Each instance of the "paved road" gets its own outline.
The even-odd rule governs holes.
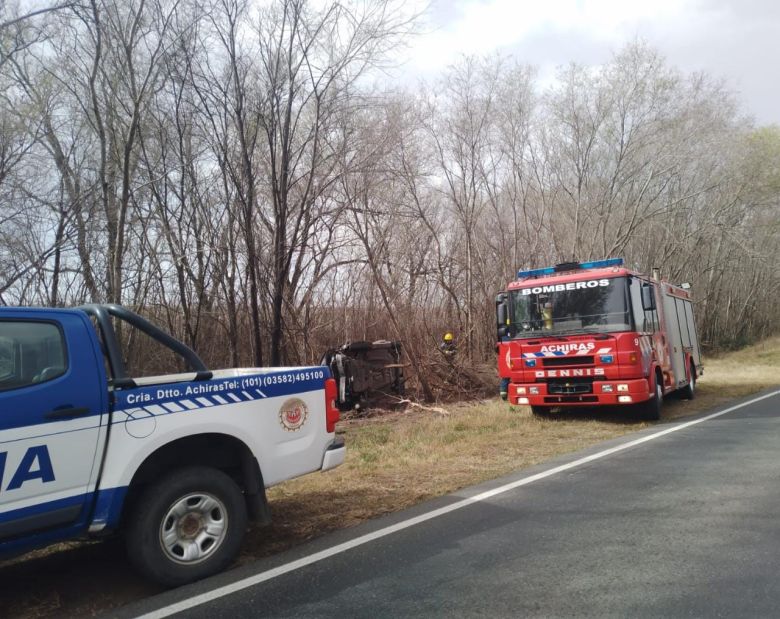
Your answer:
[[[533,616],[664,617],[780,616],[780,391],[771,396],[701,423],[662,425],[500,480],[335,535],[239,571],[129,607],[122,614],[133,617],[163,607],[157,616],[166,616],[177,609],[168,605],[257,574],[269,579],[185,610],[180,616],[200,618],[285,617]],[[272,578],[273,574],[291,569],[290,562],[305,557],[378,530],[382,537]],[[497,488],[502,489],[493,496],[407,527],[408,519],[461,505],[463,499]],[[586,462],[582,459],[626,444],[631,446]],[[531,475],[539,477],[508,490],[503,487]],[[650,439],[662,429],[674,431]],[[400,530],[383,534],[394,523]]]

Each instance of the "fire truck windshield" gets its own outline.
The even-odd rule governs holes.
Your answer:
[[[516,337],[536,337],[540,335],[585,332],[607,332],[626,331],[632,328],[627,282],[625,277],[597,279],[564,284],[547,283],[511,291],[511,323]]]

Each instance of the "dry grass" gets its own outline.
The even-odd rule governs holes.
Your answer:
[[[348,443],[347,463],[331,472],[307,476],[278,486],[269,492],[275,523],[268,528],[249,531],[240,562],[275,553],[332,530],[352,526],[373,517],[398,510],[434,497],[648,426],[622,409],[610,412],[580,411],[537,420],[525,406],[513,409],[498,399],[446,406],[446,414],[416,409],[341,422],[339,429]],[[3,585],[0,595],[0,616],[12,617],[91,616],[159,591],[129,570],[117,544],[71,545],[60,552],[40,552],[0,569]],[[693,415],[733,399],[780,383],[780,338],[774,338],[759,345],[705,361],[705,373],[698,385],[697,399],[688,401],[670,398],[665,402],[664,421]]]
[[[664,419],[675,419],[709,409],[731,399],[742,397],[770,387],[780,385],[780,337],[773,337],[753,346],[704,360],[704,373],[698,384],[697,398],[691,402],[679,401],[668,407]]]

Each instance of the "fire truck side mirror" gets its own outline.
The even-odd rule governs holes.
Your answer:
[[[644,311],[652,311],[656,309],[655,298],[653,292],[653,288],[651,284],[647,283],[643,283],[641,291],[642,295],[642,305]]]
[[[497,325],[498,339],[500,339],[507,334],[508,304],[508,297],[506,293],[502,293],[496,296],[496,307]]]

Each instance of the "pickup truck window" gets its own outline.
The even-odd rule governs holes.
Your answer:
[[[59,328],[53,323],[25,321],[0,321],[0,391],[6,391],[48,381],[63,375],[67,369],[67,358],[64,340]]]

